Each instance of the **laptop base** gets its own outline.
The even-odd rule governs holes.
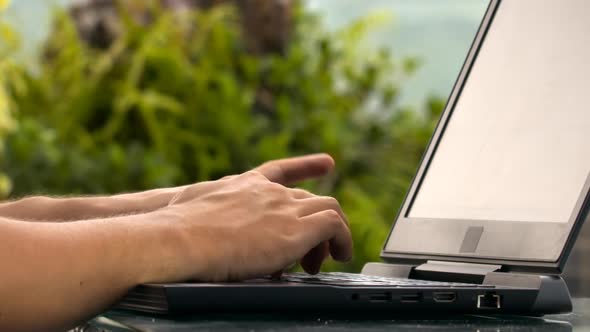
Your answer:
[[[482,284],[494,286],[490,287],[479,285],[459,285],[450,287],[413,285],[401,287],[391,286],[350,286],[306,283],[261,279],[232,283],[204,283],[154,284],[142,285],[134,289],[118,304],[117,308],[168,315],[195,314],[209,312],[223,313],[250,312],[355,312],[390,314],[409,314],[418,312],[426,314],[450,313],[455,314],[504,314],[541,315],[571,312],[572,304],[565,282],[559,277],[496,272],[490,272],[485,275]],[[368,263],[363,270],[364,275],[370,275],[392,278],[408,278],[417,268],[407,265]]]
[[[564,313],[571,312],[573,308],[570,294],[567,286],[565,282],[560,276],[554,275],[542,275],[507,272],[495,272],[496,266],[490,265],[490,269],[486,269],[484,265],[476,264],[470,270],[466,267],[470,264],[462,264],[460,269],[454,273],[450,269],[444,271],[443,275],[448,278],[450,275],[453,280],[460,280],[466,282],[474,282],[491,285],[515,288],[524,288],[535,289],[537,293],[535,302],[531,308],[531,313],[544,314]],[[364,267],[361,273],[364,274],[384,277],[409,278],[419,276],[423,278],[436,275],[435,271],[430,271],[424,269],[417,271],[421,266],[408,264],[406,265],[378,263],[368,263]]]

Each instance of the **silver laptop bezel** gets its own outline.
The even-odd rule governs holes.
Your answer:
[[[416,174],[381,253],[382,259],[397,262],[402,261],[421,262],[429,260],[454,261],[502,265],[505,270],[558,273],[562,271],[566,261],[584,221],[589,219],[590,201],[590,175],[587,180],[568,223],[492,221],[486,220],[456,220],[409,218],[408,213],[439,142],[442,136],[473,65],[484,42],[489,29],[493,24],[494,18],[503,0],[491,0],[490,4],[439,122]],[[459,249],[468,230],[475,227],[484,229],[483,236],[492,237],[498,244],[497,253],[483,255],[476,252],[462,254]],[[427,241],[438,243],[436,250],[423,251],[423,244]],[[533,236],[515,236],[532,232]],[[396,239],[415,239],[412,241],[396,241]]]

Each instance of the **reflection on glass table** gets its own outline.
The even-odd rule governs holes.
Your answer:
[[[403,331],[409,330],[432,331],[471,331],[475,332],[528,331],[590,331],[590,299],[575,299],[573,314],[539,317],[462,315],[456,316],[422,316],[418,313],[412,317],[405,316],[316,314],[243,314],[239,315],[221,314],[208,314],[170,318],[148,315],[138,315],[130,312],[114,311],[106,313],[77,330],[87,332],[108,332],[151,331],[175,332],[211,330],[234,331]]]

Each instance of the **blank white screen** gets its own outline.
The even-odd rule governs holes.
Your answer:
[[[590,18],[590,0],[505,0],[501,4],[428,170],[409,213],[410,218],[426,218],[547,222],[568,222],[590,172]]]

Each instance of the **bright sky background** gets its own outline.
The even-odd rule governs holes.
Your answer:
[[[354,19],[378,11],[385,11],[393,15],[392,23],[375,32],[374,42],[378,45],[390,46],[394,55],[409,55],[416,56],[423,62],[420,70],[403,90],[403,102],[415,105],[431,94],[446,97],[450,92],[468,51],[489,2],[485,0],[359,0],[308,0],[309,5],[323,14],[329,26],[336,28],[344,25]]]

